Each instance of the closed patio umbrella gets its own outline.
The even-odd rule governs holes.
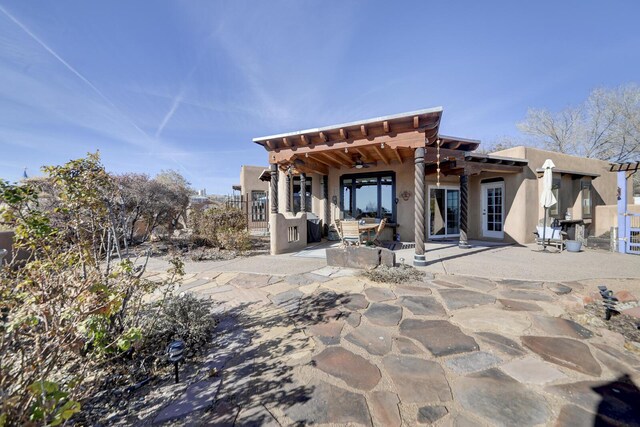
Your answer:
[[[540,204],[544,209],[543,237],[542,235],[543,243],[543,250],[546,250],[546,246],[545,242],[546,236],[546,224],[548,208],[556,204],[557,201],[552,191],[553,181],[553,173],[552,171],[555,166],[551,159],[547,159],[542,166],[544,170],[543,181],[543,190],[540,199]]]

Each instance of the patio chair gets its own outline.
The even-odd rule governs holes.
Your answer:
[[[376,233],[372,241],[375,245],[381,246],[382,244],[379,238],[386,225],[387,221],[387,218],[383,218],[380,222],[376,230]]]
[[[339,239],[344,246],[344,244],[343,235],[341,225],[342,220],[340,219],[335,219],[334,223],[335,227],[335,229],[339,237]]]
[[[345,245],[360,245],[362,242],[361,236],[361,232],[359,226],[359,221],[354,220],[354,221],[341,221],[342,240]]]

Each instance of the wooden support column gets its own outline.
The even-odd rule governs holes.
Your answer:
[[[289,213],[292,212],[292,205],[291,178],[291,172],[287,171],[285,175],[285,187],[286,195],[285,193],[286,199],[285,208],[285,212]]]
[[[331,208],[329,198],[329,194],[328,175],[322,176],[322,187],[324,203],[324,228],[323,226],[324,235],[327,236],[329,231],[329,227],[331,223],[331,214],[330,216]]]
[[[416,266],[426,266],[425,249],[425,166],[424,161],[425,151],[424,147],[415,148],[414,157],[415,179],[414,178],[415,220],[414,226],[415,242],[415,252],[413,264]]]
[[[278,214],[278,164],[271,164],[270,171],[270,202],[271,208],[270,210],[272,214]]]
[[[300,176],[300,211],[303,212],[307,212],[306,195],[306,173],[301,173]]]
[[[459,227],[460,231],[459,246],[461,248],[466,249],[470,248],[467,238],[468,228],[468,176],[464,173],[460,177],[460,212]]]

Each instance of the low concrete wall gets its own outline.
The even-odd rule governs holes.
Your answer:
[[[326,249],[327,261],[327,265],[331,266],[363,269],[374,268],[380,265],[391,267],[395,266],[395,253],[389,249],[376,247],[356,246],[349,246],[344,248],[330,248]]]
[[[304,249],[307,245],[307,214],[302,212],[295,215],[291,213],[270,214],[270,234],[271,254],[275,255]]]
[[[595,230],[594,233],[596,237],[610,231],[611,227],[618,227],[617,209],[617,205],[602,205],[595,208],[596,212]],[[627,205],[627,212],[635,214],[640,214],[640,205]]]

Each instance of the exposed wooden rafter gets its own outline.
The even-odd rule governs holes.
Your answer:
[[[373,160],[369,154],[367,153],[366,153],[365,149],[359,148],[357,148],[353,149],[360,155],[362,160],[366,162],[371,162],[369,161]]]
[[[339,131],[341,138],[341,139],[345,140],[348,139],[348,131],[347,131],[343,128],[342,127]]]
[[[380,147],[376,145],[372,146],[373,149],[379,157],[383,160],[386,165],[389,165],[390,163],[389,159],[387,158]]]
[[[360,128],[361,132],[363,136],[363,137],[367,137],[368,133],[367,134],[367,129],[365,125],[361,125]]]
[[[309,145],[310,143],[310,141],[306,135],[302,134],[303,135],[300,135],[301,142],[306,145]]]
[[[390,129],[389,122],[385,120],[384,122],[383,120],[383,129],[385,133],[389,133],[390,131]]]
[[[321,139],[323,142],[327,142],[328,141],[328,137],[326,133],[322,132],[320,132],[319,135]]]
[[[341,164],[340,162],[335,161],[328,156],[322,153],[318,153],[316,154],[310,155],[311,158],[316,161],[331,167],[336,168],[340,168]]]
[[[283,137],[282,140],[283,144],[287,147],[291,147],[291,143],[287,137]]]
[[[403,159],[401,155],[400,154],[398,149],[393,149],[391,150],[400,164],[403,164]]]
[[[413,128],[415,129],[419,128],[419,116],[414,116],[413,121]]]

